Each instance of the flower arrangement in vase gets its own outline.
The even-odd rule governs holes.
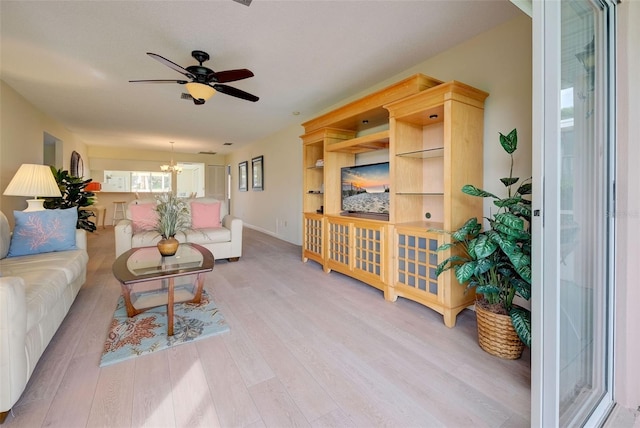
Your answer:
[[[178,248],[179,242],[174,236],[179,232],[189,229],[190,214],[187,201],[169,193],[156,196],[156,205],[155,209],[158,217],[156,226],[154,230],[161,235],[162,239],[158,243],[158,249],[163,256],[171,256],[175,254]]]

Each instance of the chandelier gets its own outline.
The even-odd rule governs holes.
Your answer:
[[[173,156],[173,148],[174,142],[170,142],[171,146],[171,154],[172,152],[170,164],[167,164],[161,165],[161,171],[173,173],[174,172],[178,174],[182,172],[182,167],[177,165],[178,164],[174,163]]]

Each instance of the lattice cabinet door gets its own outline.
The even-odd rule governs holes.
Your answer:
[[[438,263],[438,254],[436,250],[439,246],[441,241],[441,236],[434,233],[427,233],[421,234],[409,233],[401,229],[396,233],[397,247],[397,253],[396,286],[401,286],[410,287],[415,293],[420,294],[426,299],[431,300],[438,301],[438,296],[441,292],[441,288],[438,277],[436,275],[436,270]]]
[[[384,287],[385,271],[385,247],[386,225],[363,222],[363,223],[353,223],[354,244],[353,259],[353,266],[354,276],[358,278],[367,279],[367,282],[381,289]]]
[[[324,222],[324,218],[321,214],[305,213],[303,219],[303,261],[305,262],[310,259],[322,264],[324,261],[323,242]]]
[[[458,283],[452,271],[448,271],[438,277],[436,271],[438,263],[450,255],[449,251],[437,252],[444,241],[444,235],[423,228],[406,226],[396,226],[394,234],[395,267],[394,276],[389,293],[391,301],[399,296],[413,300],[435,310],[443,315],[445,325],[451,328],[455,325],[457,314],[473,303],[475,296],[472,292],[466,294],[464,286]]]
[[[350,247],[352,246],[350,240],[350,223],[341,219],[331,218],[327,218],[327,265],[325,270],[335,269],[341,272],[351,271],[350,258]]]

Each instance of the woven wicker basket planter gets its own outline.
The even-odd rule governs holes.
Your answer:
[[[481,348],[490,354],[505,359],[520,359],[524,348],[524,344],[520,339],[513,326],[509,315],[496,314],[487,310],[476,304],[478,335],[479,344]]]

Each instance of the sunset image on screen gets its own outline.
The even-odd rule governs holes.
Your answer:
[[[355,166],[342,169],[342,207],[343,211],[363,213],[389,213],[389,163],[380,163],[380,164],[362,165]]]

